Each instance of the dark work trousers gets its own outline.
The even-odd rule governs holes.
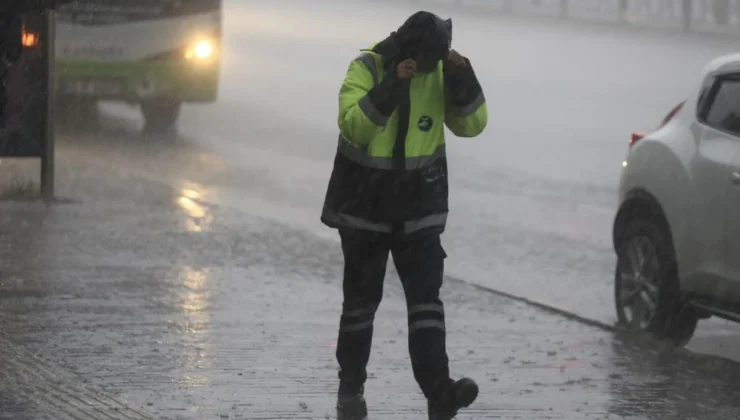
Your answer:
[[[401,279],[408,309],[408,341],[410,357],[415,378],[427,398],[433,398],[437,386],[442,382],[449,382],[449,374],[443,303],[439,296],[443,280],[445,254],[438,234],[410,240],[395,239],[388,235],[359,231],[340,231],[345,262],[343,285],[344,299],[336,354],[340,369],[339,377],[342,381],[359,385],[364,383],[367,377],[366,367],[370,356],[375,314],[382,300],[384,280],[389,254],[393,256],[394,263]]]

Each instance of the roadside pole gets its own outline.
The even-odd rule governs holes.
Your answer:
[[[55,194],[55,124],[56,90],[55,85],[56,63],[55,45],[56,33],[56,14],[54,10],[49,10],[44,13],[46,24],[42,26],[44,32],[40,38],[45,41],[45,52],[47,73],[46,84],[46,110],[45,145],[41,159],[41,168],[40,183],[42,197],[47,202],[53,201]]]

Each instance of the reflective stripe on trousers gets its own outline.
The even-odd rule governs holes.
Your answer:
[[[378,306],[374,306],[370,307],[344,311],[342,314],[340,322],[340,333],[357,332],[371,328],[374,322],[375,314],[377,310]]]
[[[444,308],[442,304],[432,303],[430,304],[424,304],[414,305],[408,308],[409,324],[409,333],[413,333],[426,328],[434,328],[445,331],[444,312]],[[427,315],[420,318],[422,319],[412,319],[415,318],[419,318],[420,314]],[[442,318],[440,319],[431,319],[433,315],[434,318]]]

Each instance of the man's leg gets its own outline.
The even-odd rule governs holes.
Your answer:
[[[459,409],[468,406],[477,397],[478,387],[473,381],[464,378],[456,382],[450,378],[448,357],[446,351],[446,338],[444,305],[440,298],[440,290],[443,283],[445,254],[439,234],[392,244],[394,262],[402,282],[407,302],[408,314],[409,351],[414,375],[423,393],[429,402],[430,418],[437,419],[452,419]]]
[[[415,378],[419,384],[426,398],[432,398],[436,382],[449,378],[448,357],[446,351],[446,341],[444,307],[439,295],[442,284],[445,254],[438,235],[418,240],[394,243],[392,248],[394,263],[401,279],[406,297],[408,312],[409,351]]]
[[[371,233],[356,231],[340,231],[344,256],[343,303],[343,310],[340,322],[336,355],[340,368],[340,384],[338,408],[356,412],[359,404],[364,408],[363,390],[367,376],[366,367],[370,357],[375,313],[382,299],[383,287],[389,252],[387,239],[383,236]]]

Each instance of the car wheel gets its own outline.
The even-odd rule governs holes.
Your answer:
[[[147,101],[141,103],[141,108],[145,121],[144,131],[148,133],[167,133],[174,129],[180,114],[181,107],[181,103],[173,101]]]
[[[683,346],[690,340],[696,329],[699,317],[692,308],[685,303],[680,290],[675,253],[664,229],[658,224],[645,220],[638,219],[629,223],[626,227],[621,245],[618,250],[618,258],[615,276],[615,300],[619,324],[631,332],[648,334],[660,339],[668,340],[678,346]]]

